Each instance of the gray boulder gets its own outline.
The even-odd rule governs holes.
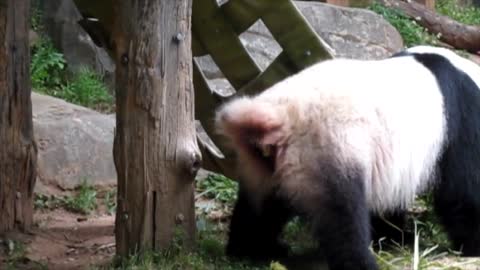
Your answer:
[[[114,167],[112,150],[113,144],[113,134],[115,123],[115,115],[106,115],[78,106],[74,105],[53,97],[32,93],[32,98],[34,133],[38,148],[38,174],[36,192],[48,193],[51,188],[59,188],[63,190],[75,188],[84,181],[95,186],[111,186],[116,184],[116,172]]]
[[[381,59],[401,50],[404,46],[403,41],[398,31],[381,16],[371,11],[365,9],[341,7],[315,2],[306,2],[296,1],[297,6],[315,30],[336,52],[337,57],[345,57],[357,59]]]
[[[358,59],[382,59],[403,49],[403,41],[398,31],[381,16],[369,10],[356,8],[349,8],[337,6],[316,2],[294,1],[297,7],[320,37],[324,39],[334,50],[337,57],[344,57]],[[263,71],[269,65],[282,50],[263,23],[259,20],[245,32],[240,35],[241,42]],[[199,63],[207,79],[218,79],[223,77],[223,75],[209,56],[201,57]]]
[[[45,31],[52,40],[55,46],[63,53],[68,64],[68,68],[75,71],[84,66],[92,68],[105,77],[107,83],[113,90],[115,65],[112,59],[104,49],[95,45],[95,44],[88,34],[83,29],[78,22],[83,18],[72,0],[42,0],[39,5],[44,18]]]

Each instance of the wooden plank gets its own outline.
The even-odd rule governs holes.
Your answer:
[[[218,6],[216,0],[196,0],[193,5],[193,30],[196,36],[203,46],[210,54],[217,65],[234,88],[238,89],[259,75],[261,71],[254,61],[247,52],[243,46],[237,34]]]
[[[286,53],[282,52],[268,67],[262,74],[253,80],[248,84],[244,87],[237,91],[242,94],[255,94],[260,92],[280,81],[285,78],[299,71],[294,63],[292,63],[290,59]]]
[[[227,154],[231,157],[231,152],[227,148],[217,146],[213,141],[221,141],[218,135],[214,130],[213,120],[215,116],[215,109],[228,98],[226,96],[222,96],[209,87],[207,81],[195,59],[193,61],[193,82],[195,86],[195,115],[198,120],[196,122],[196,129],[197,139],[202,155],[202,168],[212,171],[221,172],[228,177],[235,178],[234,161],[232,158],[226,159],[223,153]]]
[[[268,1],[258,0],[253,1],[245,0],[231,0],[220,7],[228,19],[237,33],[237,34],[241,34],[245,31],[258,20],[263,12],[269,5]]]
[[[218,93],[212,90],[208,85],[207,80],[203,74],[198,64],[196,58],[193,61],[193,80],[195,88],[195,114],[196,118],[200,120],[208,132],[213,131],[213,121],[215,114],[215,109],[221,104],[229,97],[225,96],[222,96]]]
[[[322,60],[333,58],[333,52],[329,47],[316,33],[306,21],[303,16],[290,0],[277,0],[274,5],[272,4],[270,9],[262,15],[262,20],[277,41],[298,69],[302,69]]]
[[[198,39],[196,36],[195,32],[192,31],[192,52],[194,57],[203,56],[208,54],[207,50],[203,47],[203,45]]]

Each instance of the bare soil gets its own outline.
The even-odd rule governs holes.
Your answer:
[[[98,214],[88,216],[71,213],[59,208],[60,209],[36,211],[34,218],[36,226],[28,233],[10,233],[6,235],[0,236],[0,269],[47,269],[51,270],[62,269],[91,269],[95,266],[100,266],[110,263],[115,253],[114,226],[114,215]]]

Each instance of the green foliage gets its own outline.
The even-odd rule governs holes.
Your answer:
[[[43,31],[43,25],[42,23],[43,15],[39,7],[40,4],[35,1],[35,0],[31,2],[30,15],[30,25],[33,30],[37,32],[39,32]]]
[[[70,210],[76,212],[84,214],[88,214],[97,208],[97,202],[96,197],[97,193],[95,189],[91,186],[84,182],[79,187],[76,195],[72,197],[65,197],[64,199],[65,207]]]
[[[75,74],[74,74],[72,79],[63,86],[58,96],[70,102],[92,108],[96,108],[99,106],[107,106],[113,103],[113,97],[109,93],[100,75],[88,68],[82,68]]]
[[[30,66],[32,86],[36,91],[62,99],[72,103],[103,111],[112,111],[113,97],[108,91],[102,77],[89,68],[80,68],[79,71],[69,75],[66,70],[67,63],[63,55],[56,50],[50,40],[43,36],[38,43],[34,47],[32,52],[31,67]]]
[[[405,46],[409,47],[415,45],[420,45],[425,44],[434,45],[438,43],[438,39],[434,36],[428,33],[426,29],[416,23],[416,22],[400,12],[377,3],[373,3],[369,8],[370,9],[380,15],[381,15],[397,29],[404,40]]]
[[[442,14],[451,18],[459,22],[470,25],[480,25],[480,9],[475,7],[463,7],[457,4],[455,0],[436,0],[436,9],[438,13]]]
[[[62,200],[62,199],[52,195],[50,196],[42,194],[38,194],[36,193],[34,197],[34,206],[36,210],[41,209],[53,209],[64,206],[64,200]]]
[[[43,38],[34,46],[31,61],[31,67],[30,67],[32,87],[36,90],[43,92],[54,91],[61,88],[63,81],[64,83],[66,62],[62,54],[57,52],[50,40],[46,38]]]
[[[8,239],[4,242],[6,242],[7,256],[7,269],[16,269],[18,264],[25,258],[26,251],[25,246],[24,244],[18,241],[15,241]]]
[[[209,198],[214,199],[222,203],[232,206],[237,198],[238,183],[222,175],[216,174],[211,174],[206,178],[197,182],[197,191],[201,194],[198,196],[205,196]]]
[[[112,190],[107,191],[105,195],[104,202],[107,209],[107,213],[111,215],[115,213],[116,211],[116,197],[117,191],[116,189],[112,189]]]
[[[419,233],[423,241],[424,245],[429,246],[437,245],[443,250],[448,250],[450,245],[447,234],[440,225],[440,221],[434,211],[433,206],[433,197],[432,193],[427,193],[420,197],[415,203],[426,210],[419,215],[419,216],[414,218],[414,220],[417,224],[419,229]]]

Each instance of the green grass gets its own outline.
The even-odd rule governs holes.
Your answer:
[[[113,96],[109,93],[107,88],[103,81],[102,77],[89,68],[83,67],[77,73],[73,74],[72,78],[62,86],[61,90],[57,93],[57,97],[61,98],[72,103],[92,108],[103,111],[108,110],[113,105]]]
[[[449,17],[459,22],[470,25],[480,25],[480,9],[475,7],[464,7],[457,5],[455,0],[436,0],[436,11],[439,13]]]
[[[168,270],[175,270],[179,269],[186,270],[211,270],[215,269],[230,270],[286,270],[277,262],[273,262],[269,265],[264,265],[258,264],[256,265],[241,261],[232,261],[227,258],[224,253],[224,231],[219,231],[210,226],[208,230],[203,230],[198,232],[196,244],[192,249],[186,250],[177,245],[173,245],[169,250],[162,252],[157,252],[149,251],[145,252],[141,255],[134,255],[122,260],[117,259],[109,265],[102,267],[98,267],[95,269],[120,269],[143,270],[157,269]]]
[[[410,47],[416,45],[423,45],[425,44],[434,45],[438,44],[438,40],[435,36],[430,34],[426,29],[419,25],[413,20],[408,17],[402,13],[391,8],[389,8],[377,3],[375,3],[368,7],[370,9],[378,14],[383,16],[388,22],[398,30],[404,41],[405,47]]]
[[[416,45],[438,45],[438,37],[429,33],[426,29],[418,24],[413,20],[399,11],[389,8],[377,3],[375,3],[369,6],[369,9],[381,15],[398,30],[404,41],[406,47],[410,47]],[[457,5],[455,0],[436,0],[436,11],[440,14],[447,16],[459,22],[470,25],[480,25],[480,9],[475,7],[464,7]]]

